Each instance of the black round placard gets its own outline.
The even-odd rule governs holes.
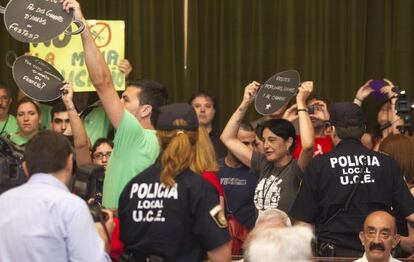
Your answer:
[[[11,0],[7,5],[4,12],[4,20],[6,28],[11,35],[17,40],[23,42],[38,43],[47,41],[52,39],[64,32],[67,33],[66,29],[69,27],[72,22],[73,17],[72,13],[66,13],[63,9],[62,5],[59,0]],[[79,33],[79,30],[83,30],[83,26],[82,28],[70,34]]]
[[[62,76],[54,67],[38,57],[24,55],[17,58],[13,65],[13,77],[17,85],[24,94],[38,101],[51,101],[56,99],[61,96],[62,93],[60,89],[63,85],[62,81],[65,79]]]
[[[288,70],[276,74],[267,80],[260,88],[257,94],[255,101],[255,107],[257,112],[263,115],[267,115],[271,114],[275,112],[288,102],[296,94],[300,81],[300,77],[299,73],[295,70]]]

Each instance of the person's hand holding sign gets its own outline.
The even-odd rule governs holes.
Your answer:
[[[83,123],[78,114],[73,101],[73,87],[71,83],[67,81],[63,81],[63,86],[59,89],[62,93],[62,100],[65,106],[68,113],[70,123],[72,131],[75,152],[76,154],[76,160],[78,165],[90,164],[92,161],[89,151],[90,143],[85,129]]]
[[[254,100],[256,96],[258,90],[260,86],[260,83],[253,81],[245,87],[244,95],[243,98],[242,102],[246,104],[246,105],[250,105]]]
[[[299,109],[305,109],[307,108],[306,103],[306,101],[310,94],[312,93],[313,89],[313,82],[311,81],[305,81],[307,82],[303,82],[298,89],[298,93],[296,97],[297,107]]]
[[[76,19],[82,21],[86,26],[86,22],[82,13],[80,6],[78,2],[74,0],[60,0],[63,6],[63,9],[68,13],[70,13],[72,9],[73,11],[73,17]]]
[[[119,70],[123,73],[124,73],[126,80],[133,69],[132,65],[130,64],[129,60],[125,59],[122,59],[117,65]]]
[[[284,119],[288,121],[292,122],[298,119],[297,104],[294,104],[288,108],[284,113],[282,117]]]
[[[60,90],[62,91],[62,100],[65,105],[65,106],[68,111],[73,110],[75,109],[73,101],[73,88],[71,83],[67,81],[63,81],[64,85],[62,86]]]

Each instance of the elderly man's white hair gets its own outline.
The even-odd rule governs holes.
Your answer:
[[[269,209],[262,212],[260,212],[258,217],[256,221],[256,225],[264,224],[265,223],[270,225],[274,225],[276,227],[289,227],[292,225],[290,219],[287,214],[283,211],[279,209]]]
[[[255,233],[255,230],[252,231],[252,235],[250,241],[247,246],[245,253],[244,261],[249,262],[271,262],[275,261],[282,262],[298,262],[309,261],[312,255],[311,242],[314,236],[312,231],[310,228],[301,226],[294,226],[296,227],[278,228],[264,228],[258,229]]]

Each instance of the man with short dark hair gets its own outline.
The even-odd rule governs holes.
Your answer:
[[[9,109],[12,102],[12,99],[10,95],[10,91],[7,87],[0,84],[0,136],[4,136],[5,138],[8,134],[12,134],[18,132],[19,130],[16,119],[13,115],[9,114]]]
[[[72,131],[68,112],[63,102],[59,102],[53,106],[51,112],[51,129],[58,133],[60,133],[66,136],[67,137],[71,137],[72,135]]]
[[[374,211],[366,217],[363,230],[359,233],[359,237],[365,250],[364,256],[354,262],[398,262],[399,260],[393,258],[391,254],[391,250],[396,247],[399,242],[400,237],[397,233],[397,229],[396,222],[395,218],[389,213],[384,211]]]
[[[289,215],[295,219],[297,223],[311,224],[315,226],[318,243],[318,256],[331,256],[358,257],[362,255],[363,251],[358,238],[358,233],[362,229],[364,218],[375,209],[392,210],[410,222],[414,222],[414,200],[405,183],[401,172],[396,162],[387,155],[369,150],[362,145],[360,139],[364,132],[365,126],[363,111],[357,104],[347,102],[333,104],[329,111],[332,128],[331,138],[335,146],[333,150],[312,160],[305,171],[301,187]]]
[[[81,35],[84,51],[85,61],[91,81],[95,88],[104,109],[109,119],[116,131],[114,141],[114,148],[106,170],[103,192],[103,205],[109,208],[117,209],[118,205],[119,195],[124,187],[132,178],[155,162],[158,156],[160,149],[154,128],[154,119],[160,106],[166,104],[168,96],[166,88],[154,81],[148,80],[141,80],[128,85],[122,95],[121,99],[119,99],[112,80],[111,73],[87,26]],[[86,20],[83,16],[79,3],[74,0],[66,0],[62,2],[64,10],[68,12],[73,11],[74,18],[79,20],[86,24]]]
[[[307,100],[307,107],[314,131],[315,135],[314,144],[314,153],[313,157],[329,152],[332,149],[333,145],[332,141],[329,135],[330,129],[329,122],[328,124],[329,119],[328,104],[322,97],[320,97],[314,92]],[[299,156],[302,148],[300,135],[298,135],[296,139],[296,145],[294,153],[294,157],[297,159]]]
[[[46,130],[38,133],[26,145],[24,156],[23,169],[26,175],[30,177],[28,182],[18,187],[5,192],[0,197],[0,208],[3,212],[0,218],[0,261],[110,261],[109,255],[105,254],[103,239],[108,246],[108,240],[102,228],[94,225],[92,217],[86,204],[83,200],[70,192],[68,186],[72,178],[73,156],[70,144],[64,136],[53,131]],[[113,224],[111,214],[109,213],[109,219],[106,224],[109,234],[113,231]]]
[[[204,127],[207,131],[212,142],[216,153],[217,159],[220,159],[226,156],[227,149],[224,145],[219,138],[219,133],[213,126],[213,122],[216,111],[216,101],[211,95],[204,91],[201,91],[192,95],[189,102],[193,107],[195,109],[200,126]]]

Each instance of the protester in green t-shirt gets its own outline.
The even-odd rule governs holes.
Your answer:
[[[18,127],[16,119],[14,116],[9,114],[10,103],[11,104],[12,103],[12,99],[10,95],[10,91],[7,87],[0,84],[0,136],[6,136],[10,134],[18,132]]]
[[[39,127],[41,122],[41,115],[39,105],[33,100],[27,97],[25,97],[18,101],[17,108],[17,122],[19,127],[19,131],[15,133],[10,134],[8,137],[12,143],[20,149],[24,149],[25,144],[39,131]]]
[[[109,132],[111,129],[111,124],[102,106],[98,105],[95,107],[84,117],[83,122],[91,144],[95,144],[95,143],[98,139],[103,137],[107,137]]]
[[[167,100],[167,90],[157,82],[149,80],[141,80],[130,84],[129,83],[120,100],[116,91],[111,77],[111,73],[89,30],[86,28],[81,34],[84,51],[85,61],[91,81],[95,88],[104,109],[110,121],[116,130],[114,141],[114,148],[106,170],[103,193],[103,205],[108,208],[117,208],[119,196],[125,185],[135,176],[155,162],[160,150],[154,127],[158,112],[158,108],[166,104]],[[64,6],[65,11],[73,10],[73,14],[74,18],[86,23],[78,3],[74,2],[72,5]]]

